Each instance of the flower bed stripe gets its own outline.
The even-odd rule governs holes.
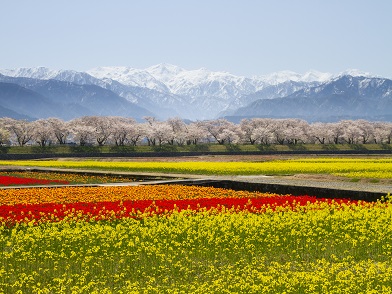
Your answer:
[[[238,191],[227,189],[208,187],[187,186],[175,185],[150,185],[152,186],[96,187],[72,187],[15,189],[0,190],[0,204],[6,205],[23,204],[62,203],[87,202],[122,201],[129,200],[158,200],[162,199],[169,200],[192,199],[205,198],[253,198],[278,196],[278,194],[256,192]]]
[[[28,178],[39,179],[50,180],[54,182],[65,182],[66,184],[71,183],[75,184],[78,183],[99,183],[122,182],[132,182],[136,181],[136,178],[131,176],[120,176],[110,175],[112,176],[100,175],[71,173],[66,173],[35,171],[4,171],[0,173],[1,176],[7,176],[21,178]]]
[[[58,184],[69,184],[69,182],[67,182],[69,181],[49,179],[51,180],[45,179],[25,178],[24,178],[12,176],[0,176],[0,186],[21,185],[37,185]]]
[[[268,211],[275,211],[279,208],[280,211],[291,210],[296,210],[312,204],[320,205],[324,204],[329,205],[333,203],[337,205],[350,204],[357,204],[356,201],[350,201],[346,199],[337,200],[325,199],[317,199],[316,197],[304,195],[305,196],[280,196],[256,198],[209,198],[174,200],[163,200],[109,201],[93,203],[89,202],[82,202],[66,204],[53,203],[2,205],[0,207],[0,219],[9,224],[13,223],[35,221],[58,221],[66,217],[75,218],[78,220],[92,220],[107,219],[127,217],[137,217],[155,214],[160,214],[171,213],[172,211],[191,210],[196,212],[214,209],[220,210],[231,209],[236,212],[241,211],[247,211],[257,213],[262,213]]]

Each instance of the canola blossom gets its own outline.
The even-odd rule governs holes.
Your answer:
[[[297,196],[229,190],[220,188],[173,185],[156,185],[158,186],[37,188],[0,190],[0,293],[392,293],[392,228],[389,224],[392,217],[392,203],[387,199],[371,203],[359,201],[320,199],[310,196]]]
[[[320,203],[319,209],[272,211],[257,213],[227,209],[214,209],[196,212],[188,209],[164,215],[142,215],[138,218],[126,218],[98,221],[79,221],[68,218],[57,222],[46,222],[36,225],[32,222],[22,223],[13,227],[0,227],[0,287],[4,293],[135,293],[390,293],[392,289],[392,266],[391,261],[392,227],[388,225],[392,216],[391,204],[378,202],[370,206]]]
[[[45,167],[68,168],[98,169],[107,170],[130,171],[176,173],[207,174],[227,175],[238,174],[246,175],[265,174],[270,175],[307,173],[320,174],[331,174],[350,177],[355,173],[355,177],[392,178],[392,159],[388,158],[380,159],[337,158],[336,158],[318,158],[314,159],[303,159],[281,160],[258,162],[119,162],[83,161],[0,161],[0,165],[40,166]]]

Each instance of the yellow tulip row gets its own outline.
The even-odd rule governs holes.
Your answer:
[[[152,185],[150,186],[141,186],[85,187],[71,187],[49,188],[6,189],[0,189],[0,205],[31,204],[56,203],[97,202],[136,200],[175,200],[188,199],[211,198],[247,198],[270,197],[277,196],[277,194],[256,192],[238,191],[220,188],[173,185]]]

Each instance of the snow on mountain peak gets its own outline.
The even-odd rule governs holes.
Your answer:
[[[103,67],[90,70],[88,73],[95,77],[114,80],[126,85],[144,87],[160,91],[161,92],[174,94],[186,97],[190,101],[204,97],[218,97],[225,100],[238,99],[243,95],[247,95],[263,89],[269,85],[276,85],[290,81],[297,82],[314,82],[323,83],[335,77],[335,75],[314,70],[310,70],[303,74],[287,70],[252,78],[237,76],[227,72],[215,71],[211,71],[206,68],[202,68],[191,70],[187,70],[172,64],[162,63],[143,69],[137,69],[126,67]],[[346,73],[355,73],[351,70]]]
[[[322,90],[322,84],[332,82],[338,78],[342,78],[342,85],[353,83],[354,87],[358,82],[362,92],[367,90],[368,86],[376,83],[383,84],[382,80],[371,79],[373,76],[368,73],[352,69],[337,74],[325,73],[314,70],[310,70],[302,74],[287,70],[260,76],[252,77],[237,76],[225,71],[213,71],[203,68],[189,70],[170,64],[162,63],[143,69],[121,66],[111,66],[99,67],[83,72],[68,70],[54,70],[44,67],[9,69],[0,70],[0,74],[13,77],[25,77],[39,79],[53,79],[83,85],[96,85],[109,90],[126,99],[145,108],[154,110],[161,114],[181,114],[191,119],[199,119],[216,117],[224,110],[232,110],[243,107],[257,99],[271,99],[279,97],[284,97],[302,89],[308,91],[318,85]],[[359,76],[365,76],[365,78],[355,78]],[[386,95],[392,91],[387,90]]]
[[[168,74],[175,75],[183,71],[185,71],[186,70],[182,68],[175,65],[170,64],[166,63],[162,63],[146,68],[145,70],[151,74],[159,74],[164,75]]]
[[[362,71],[357,69],[348,69],[336,75],[335,77],[340,77],[345,75],[349,75],[355,77],[363,76],[366,77],[375,77],[377,76],[370,74],[372,73]]]
[[[142,70],[129,67],[117,66],[99,67],[87,71],[87,73],[97,78],[102,79],[109,79],[117,81],[125,85],[130,86],[142,87],[152,89],[163,92],[168,92],[166,85],[158,80],[153,76],[145,70]]]
[[[34,67],[32,68],[25,68],[7,69],[1,70],[0,68],[0,73],[7,76],[16,77],[36,78],[37,79],[50,79],[56,76],[59,72],[58,70],[52,70],[48,68],[44,67]]]
[[[299,74],[292,71],[284,70],[286,71],[281,71],[272,73],[270,74],[264,75],[257,77],[255,77],[255,79],[259,79],[263,81],[268,84],[275,85],[290,80],[296,81],[298,80],[300,76]]]
[[[226,99],[234,96],[236,97],[243,94],[247,94],[255,90],[255,86],[252,79],[239,76],[236,76],[227,72],[214,72],[204,68],[193,70],[185,70],[179,73],[172,79],[167,82],[167,85],[173,93],[183,95],[190,93],[192,97],[209,96],[214,96],[221,97]]]
[[[127,86],[145,88],[151,89],[166,94],[174,94],[188,97],[190,99],[198,99],[205,96],[212,97],[218,97],[225,100],[238,99],[243,95],[247,95],[263,89],[269,85],[276,85],[290,81],[297,82],[314,82],[323,83],[335,78],[346,75],[357,76],[372,76],[368,73],[354,69],[350,69],[335,75],[327,72],[321,72],[314,70],[310,70],[302,74],[292,71],[286,70],[260,76],[252,77],[237,76],[227,72],[219,71],[211,71],[206,68],[201,68],[193,70],[188,70],[172,64],[166,63],[162,63],[143,69],[139,69],[123,66],[110,66],[98,67],[84,72],[80,72],[69,70],[52,70],[45,67],[27,68],[22,68],[7,70],[0,70],[1,74],[14,77],[25,77],[41,79],[57,79],[81,84],[86,83],[98,85],[105,87],[115,81]]]
[[[148,68],[147,67],[146,71],[159,81],[166,83],[173,79],[177,75],[182,72],[186,70],[182,68],[174,65],[165,63],[162,63]]]
[[[303,74],[301,74],[287,70],[276,72],[266,75],[261,76],[259,77],[254,77],[266,83],[271,85],[275,85],[289,81],[300,82],[324,82],[331,78],[333,74],[327,73],[323,73],[315,70],[311,70]]]
[[[330,73],[326,72],[322,72],[314,70],[309,70],[309,71],[303,74],[300,81],[307,82],[324,82],[332,78],[333,75]]]

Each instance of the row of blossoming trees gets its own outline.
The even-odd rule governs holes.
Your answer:
[[[0,118],[0,144],[5,145],[16,145],[23,146],[27,144],[36,144],[42,146],[53,144],[64,144],[73,142],[82,146],[91,144],[100,145],[115,145],[119,146],[144,144],[153,145],[171,144],[186,145],[204,143],[233,144],[237,143],[250,144],[294,144],[303,143],[336,144],[344,143],[355,144],[375,143],[380,144],[391,144],[392,132],[392,122],[372,122],[364,120],[344,120],[333,123],[311,123],[298,119],[276,119],[264,118],[244,119],[238,125],[223,119],[210,120],[187,123],[179,118],[171,118],[165,121],[159,121],[152,117],[145,117],[145,122],[136,122],[133,118],[117,117],[86,116],[67,121],[56,118],[40,119],[32,122],[7,118]]]

